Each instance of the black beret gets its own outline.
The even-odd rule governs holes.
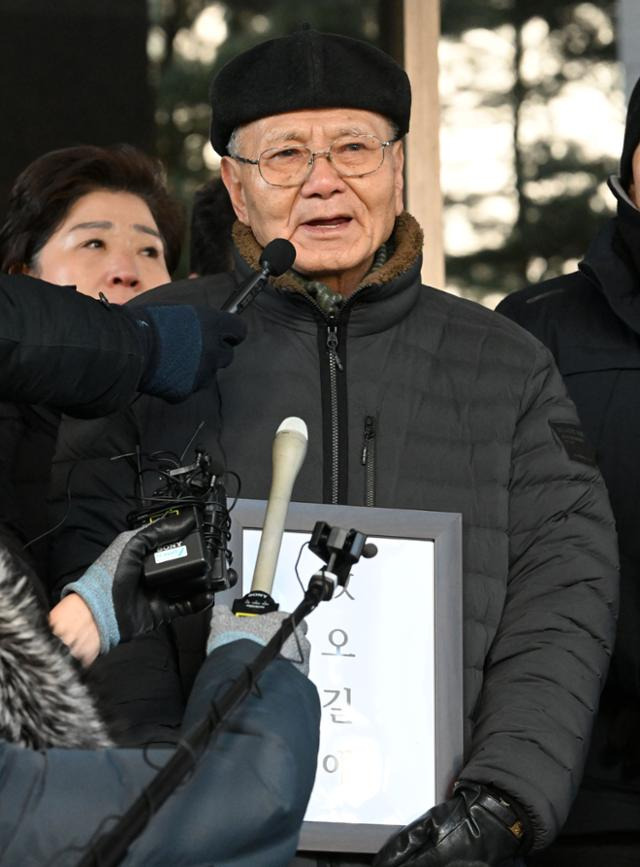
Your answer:
[[[401,137],[408,131],[411,100],[410,83],[405,71],[386,53],[366,42],[335,34],[321,33],[312,29],[302,29],[292,35],[266,41],[239,55],[227,63],[213,80],[211,91],[212,112],[211,141],[216,153],[226,155],[229,138],[236,127],[264,117],[304,109],[327,108],[356,108],[379,113],[395,123]]]
[[[632,167],[632,161],[633,155],[640,141],[640,78],[634,86],[629,102],[626,121],[623,149],[620,161],[620,179],[623,187],[628,193],[629,187],[633,180]]]

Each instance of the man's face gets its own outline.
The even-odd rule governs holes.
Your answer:
[[[97,298],[101,291],[112,303],[121,304],[138,294],[171,280],[166,267],[163,243],[156,224],[145,201],[131,193],[97,190],[86,194],[77,200],[38,254],[30,274],[57,285],[75,285],[79,292]]]
[[[629,195],[637,207],[640,208],[640,144],[634,152],[632,160],[632,172],[633,180],[629,189]]]
[[[402,144],[397,142],[387,148],[382,165],[374,172],[362,177],[341,177],[327,158],[316,157],[311,171],[299,186],[286,188],[274,187],[264,181],[255,165],[242,164],[226,156],[222,161],[222,177],[228,189],[238,219],[250,227],[262,247],[278,236],[290,240],[296,249],[295,269],[307,276],[322,280],[333,289],[347,295],[351,293],[370,268],[377,250],[390,236],[396,217],[402,212],[403,166]],[[372,112],[354,109],[319,109],[298,111],[272,116],[249,123],[238,130],[236,152],[241,156],[256,160],[265,149],[290,145],[303,145],[315,152],[327,151],[332,142],[342,135],[369,134],[383,141],[393,138],[391,124],[382,116]]]

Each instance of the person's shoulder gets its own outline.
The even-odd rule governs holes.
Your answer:
[[[442,317],[448,330],[454,335],[466,336],[469,341],[484,340],[488,337],[504,343],[507,350],[530,350],[537,351],[538,344],[527,331],[509,319],[473,300],[462,298],[454,294],[423,285],[422,290],[422,298],[426,315],[430,317]]]
[[[157,303],[162,304],[175,303],[198,304],[219,307],[228,296],[237,287],[237,282],[233,273],[228,272],[217,274],[179,280],[152,289],[137,296],[129,303],[134,306]]]
[[[573,341],[586,338],[609,327],[612,320],[611,311],[601,291],[580,271],[567,274],[525,288],[506,297],[497,308],[497,312],[514,321],[556,351],[560,343],[565,344],[570,334]]]
[[[569,274],[552,278],[511,293],[504,298],[496,308],[498,312],[518,322],[547,317],[556,317],[568,313],[575,315],[576,305],[586,306],[597,293],[597,289],[581,271],[576,271]]]

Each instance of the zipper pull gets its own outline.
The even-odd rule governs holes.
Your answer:
[[[375,437],[375,419],[371,416],[366,416],[363,437],[363,444],[361,454],[361,463],[364,467],[367,463],[368,449],[370,440]]]
[[[335,325],[328,325],[327,330],[327,339],[326,344],[329,351],[334,360],[335,364],[340,371],[344,369],[337,352],[338,343],[337,326]]]

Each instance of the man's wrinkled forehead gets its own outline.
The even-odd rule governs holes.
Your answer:
[[[233,132],[235,144],[251,144],[265,149],[287,142],[305,144],[313,141],[323,142],[329,144],[336,139],[345,136],[374,135],[383,140],[395,137],[396,128],[392,121],[377,113],[347,109],[313,110],[274,115],[256,120],[242,126]]]

